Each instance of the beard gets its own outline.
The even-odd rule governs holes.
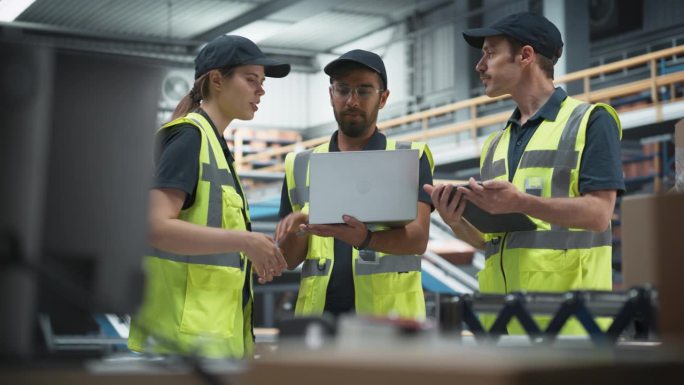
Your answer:
[[[334,109],[335,120],[337,121],[339,130],[346,136],[354,138],[361,137],[368,133],[369,130],[374,130],[378,112],[377,106],[375,106],[369,116],[362,109],[351,108],[340,111]],[[348,115],[352,113],[355,114],[353,119]]]

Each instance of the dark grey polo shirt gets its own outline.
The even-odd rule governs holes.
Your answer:
[[[579,175],[579,193],[601,190],[616,190],[620,196],[625,190],[621,160],[620,138],[617,124],[610,114],[604,108],[595,108],[591,115],[587,127],[585,145],[580,164]],[[520,112],[517,107],[508,121],[511,127],[511,136],[508,153],[509,181],[512,181],[525,148],[541,122],[545,120],[554,121],[567,94],[562,88],[557,88],[546,103],[524,124],[520,126]]]
[[[352,261],[352,246],[335,238],[334,243],[334,262],[330,280],[327,288],[326,297],[325,311],[336,316],[343,313],[354,311],[355,307],[354,298],[355,293],[353,280]],[[418,201],[432,205],[431,198],[421,187],[425,184],[432,184],[433,180],[427,155],[423,154],[420,160],[419,175]],[[386,146],[386,136],[376,130],[363,150],[384,150]],[[282,219],[293,211],[288,194],[287,180],[285,179],[283,185],[279,215]],[[329,152],[339,152],[337,131],[332,135],[329,145]]]

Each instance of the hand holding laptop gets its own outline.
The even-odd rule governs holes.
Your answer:
[[[288,215],[279,222],[276,228],[275,235],[276,245],[281,248],[281,243],[291,234],[302,236],[309,234],[327,237],[333,237],[354,246],[359,245],[363,243],[368,234],[368,228],[364,223],[349,215],[343,215],[341,219],[344,221],[344,224],[320,225],[309,224],[308,220],[309,216],[300,212],[296,212]]]
[[[333,237],[341,240],[351,245],[359,245],[364,241],[367,235],[368,229],[366,225],[355,218],[347,215],[343,215],[342,220],[346,223],[342,224],[322,225],[314,225],[308,223],[308,215],[298,212],[296,213],[291,213],[278,223],[275,233],[276,244],[278,244],[290,234],[295,234],[299,236],[310,234],[327,237]]]
[[[314,225],[310,224],[302,225],[299,227],[306,232],[315,235],[325,237],[333,237],[353,246],[357,246],[363,243],[368,233],[368,228],[364,223],[349,215],[343,215],[342,218],[345,224],[319,225]]]
[[[281,241],[290,234],[301,234],[302,230],[301,227],[307,225],[309,219],[308,215],[301,212],[293,212],[286,216],[277,224],[275,232],[275,239],[278,244]]]

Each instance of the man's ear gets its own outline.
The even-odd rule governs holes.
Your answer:
[[[380,99],[379,109],[382,109],[386,103],[387,100],[389,96],[390,92],[389,90],[386,90],[382,92]]]
[[[525,65],[528,65],[533,62],[536,61],[536,57],[537,53],[534,50],[530,45],[526,45],[521,48],[521,50],[519,54],[521,58],[521,63]]]

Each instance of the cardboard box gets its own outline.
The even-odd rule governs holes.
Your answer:
[[[468,265],[472,264],[472,260],[476,249],[464,242],[458,239],[435,240],[433,239],[428,242],[427,250],[432,251],[448,261],[455,265]]]
[[[680,192],[684,192],[684,119],[676,123],[675,128],[674,138],[675,144],[675,166],[676,172],[675,185],[674,190]]]
[[[624,198],[622,204],[622,256],[623,278],[625,288],[653,284],[658,292],[660,334],[667,338],[684,338],[684,309],[681,305],[681,297],[684,292],[684,279],[681,274],[684,270],[684,248],[681,241],[683,233],[681,228],[684,223],[684,192],[675,194],[631,196]]]

